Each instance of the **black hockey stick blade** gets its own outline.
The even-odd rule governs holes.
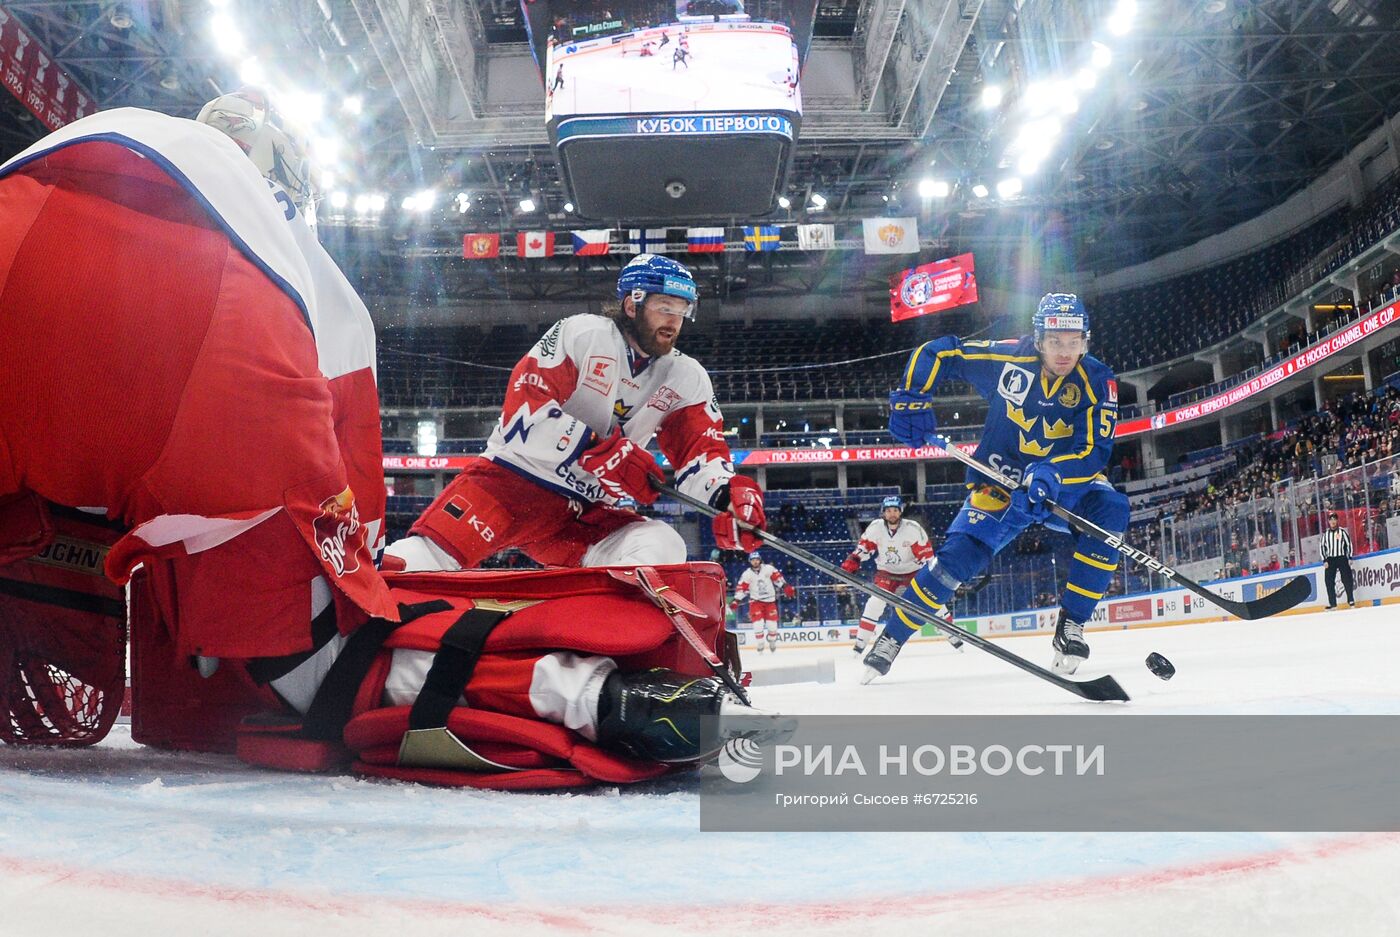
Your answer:
[[[1283,587],[1260,598],[1245,602],[1235,602],[1231,600],[1215,599],[1216,603],[1241,619],[1254,620],[1270,617],[1291,609],[1307,599],[1313,590],[1307,576],[1298,576],[1287,582]]]
[[[1112,675],[1106,675],[1089,681],[1065,681],[1073,686],[1071,691],[1090,701],[1129,701],[1130,697],[1122,688]]]

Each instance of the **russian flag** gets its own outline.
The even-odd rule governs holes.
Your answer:
[[[573,255],[579,256],[607,255],[610,251],[610,229],[572,230]]]
[[[723,252],[725,248],[725,229],[721,227],[701,227],[687,229],[688,252]]]

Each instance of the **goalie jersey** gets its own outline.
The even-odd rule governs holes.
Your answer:
[[[626,436],[643,447],[654,437],[673,467],[679,491],[707,502],[734,474],[729,448],[723,437],[723,423],[708,374],[697,361],[677,351],[654,359],[635,353],[611,318],[583,313],[559,321],[546,332],[512,371],[502,413],[482,455],[564,496],[587,502],[615,503],[592,474],[577,465],[578,456],[619,425]]]
[[[1065,378],[1049,379],[1042,371],[1033,336],[1004,341],[962,341],[952,335],[925,343],[914,352],[904,374],[903,388],[929,395],[942,380],[967,381],[990,405],[976,457],[1019,483],[1028,466],[1048,459],[1059,473],[1065,486],[1087,485],[1105,469],[1111,453],[1118,414],[1117,384],[1111,368],[1087,354]],[[984,475],[969,468],[967,482],[973,486],[987,483]]]

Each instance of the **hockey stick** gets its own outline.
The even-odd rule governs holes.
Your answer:
[[[1078,533],[1087,534],[1101,540],[1124,556],[1170,579],[1177,584],[1235,616],[1248,621],[1272,616],[1292,608],[1308,598],[1312,589],[1306,576],[1296,576],[1281,588],[1253,601],[1234,601],[1218,595],[1150,555],[1126,543],[1112,533],[1046,498],[1045,503],[1053,514]],[[1010,491],[1020,487],[1008,477],[957,448],[952,441],[938,434],[942,447],[950,456],[987,476]]]
[[[1127,701],[1130,697],[1110,674],[1088,681],[1072,681],[1032,663],[986,639],[953,623],[932,619],[928,608],[868,583],[811,553],[770,533],[736,521],[742,529],[747,530],[775,549],[865,593],[891,604],[947,633],[959,635],[963,640],[1022,670],[1085,699],[1093,701]],[[704,502],[684,494],[671,486],[656,483],[657,490],[704,515],[712,518],[722,513]]]

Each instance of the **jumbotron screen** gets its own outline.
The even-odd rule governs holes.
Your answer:
[[[801,51],[809,40],[815,3],[726,0],[662,0],[650,3],[590,2],[552,3],[525,3],[533,46],[543,67],[546,92],[546,119],[593,114],[645,114],[722,111],[771,111],[801,114]]]

